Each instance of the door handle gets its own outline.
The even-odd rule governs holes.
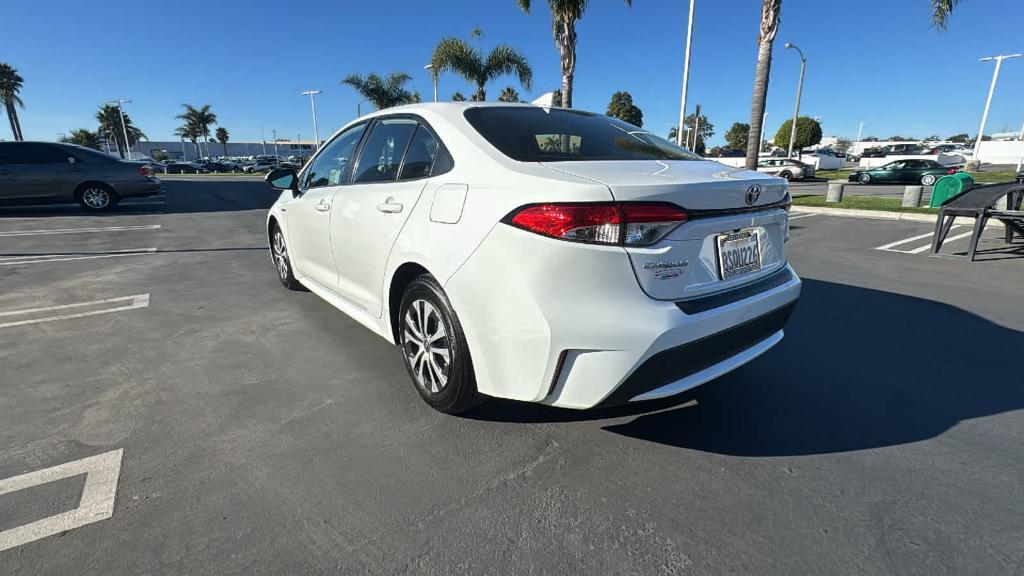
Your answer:
[[[385,213],[401,213],[404,207],[402,203],[395,202],[393,197],[388,197],[385,202],[377,206],[378,211]]]
[[[320,203],[316,204],[316,210],[322,212],[326,212],[330,210],[331,205],[322,201]]]

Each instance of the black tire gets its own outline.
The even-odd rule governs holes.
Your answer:
[[[793,177],[792,173],[788,171],[783,171],[778,175],[788,181],[792,181]]]
[[[863,184],[867,184],[871,181],[871,177],[869,174],[863,173],[865,174],[860,174],[857,179],[859,183]]]
[[[442,288],[431,275],[422,275],[411,282],[404,292],[399,309],[399,340],[405,365],[415,388],[426,403],[438,411],[449,414],[456,414],[464,412],[479,404],[484,399],[477,391],[473,366],[465,336],[458,318]],[[431,350],[445,350],[438,353],[424,352],[432,342]],[[432,336],[438,339],[428,342]],[[447,353],[448,361],[443,357]]]
[[[291,260],[283,234],[280,228],[275,224],[271,229],[271,256],[277,270],[279,279],[284,286],[289,290],[302,291],[306,290],[295,277],[293,271]]]
[[[81,185],[76,193],[76,201],[84,208],[92,212],[102,212],[110,209],[118,203],[120,199],[113,189],[109,186],[101,183],[88,183]]]
[[[934,185],[937,178],[935,175],[924,175],[922,178],[920,183],[925,186],[929,186]]]

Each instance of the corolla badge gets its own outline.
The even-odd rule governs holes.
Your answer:
[[[685,269],[690,263],[686,260],[678,260],[674,261],[656,261],[643,263],[642,269],[653,271],[653,278],[660,280],[675,278],[680,276],[684,273]]]
[[[746,204],[751,205],[755,204],[759,198],[761,191],[761,187],[757,185],[752,185],[747,190],[745,198]]]

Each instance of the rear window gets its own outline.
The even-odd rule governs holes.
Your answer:
[[[699,156],[647,131],[610,117],[575,110],[523,106],[519,107],[487,107],[471,108],[465,112],[466,119],[486,140],[507,156],[517,161],[530,162],[632,160],[701,160]]]

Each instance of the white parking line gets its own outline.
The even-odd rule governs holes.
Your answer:
[[[84,486],[78,505],[75,509],[54,515],[0,532],[0,552],[9,549],[56,534],[112,517],[123,452],[123,448],[6,479],[0,480],[0,495],[6,494],[86,473]]]
[[[970,236],[973,234],[973,230],[956,236],[946,238],[944,243],[948,243],[956,240],[965,238]],[[912,254],[918,254],[927,250],[931,250],[931,243],[905,252],[907,253]]]
[[[0,312],[0,317],[11,317],[51,311],[66,310],[104,304],[127,303],[118,306],[83,312],[61,314],[40,318],[35,318],[24,320],[14,320],[6,322],[0,322],[0,328],[11,327],[104,314],[120,311],[148,307],[150,302],[150,293],[119,297],[87,302]]]
[[[0,232],[0,237],[30,236],[41,235],[57,235],[87,233],[113,232],[122,231],[145,230],[153,230],[160,229],[162,225],[140,225],[136,226],[120,226],[108,227],[76,228],[41,230],[10,231]]]
[[[156,253],[157,247],[152,248],[135,249],[111,251],[110,253],[101,254],[79,255],[55,254],[46,254],[0,257],[0,266],[4,266],[68,261],[107,258],[151,254]]]
[[[912,242],[933,236],[933,233],[928,233],[901,240],[877,247],[874,249],[881,250],[889,250],[894,247],[900,245]],[[957,224],[950,229],[954,230],[963,226]],[[890,251],[905,252],[902,250],[892,250]]]

